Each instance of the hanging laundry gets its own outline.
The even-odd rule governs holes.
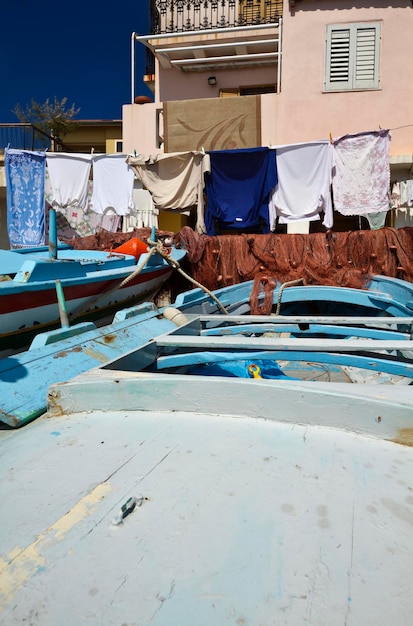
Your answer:
[[[87,210],[88,196],[88,184],[90,176],[92,159],[92,155],[88,154],[47,153],[46,158],[49,181],[51,192],[49,200],[52,207],[58,210],[73,207],[82,211]]]
[[[390,174],[389,151],[391,138],[389,130],[381,130],[342,136],[332,141],[335,153],[335,174],[333,178],[333,188],[334,208],[343,215],[361,215],[388,210],[391,205],[390,190]]]
[[[411,227],[413,223],[413,180],[409,179],[401,181],[397,181],[393,184],[392,191],[392,206],[393,210],[392,215],[392,219],[395,228]]]
[[[403,206],[408,207],[412,206],[413,193],[411,184],[413,182],[409,179],[405,180],[401,180],[399,185],[400,191],[400,206],[403,207]]]
[[[397,180],[393,185],[392,187],[391,194],[391,208],[399,208],[401,204],[401,195],[400,184]]]
[[[8,236],[11,248],[43,245],[45,241],[45,215],[44,186],[46,157],[44,152],[35,152],[13,149],[6,149],[5,156],[7,215]]]
[[[219,230],[240,230],[258,229],[269,233],[269,202],[270,194],[277,183],[276,150],[264,147],[257,148],[216,151],[209,152],[211,163],[211,170],[205,177],[207,200],[207,208],[205,218],[208,235],[215,235],[215,221]]]
[[[333,227],[333,215],[331,189],[334,161],[334,151],[330,141],[314,141],[314,142],[275,146],[278,177],[278,184],[274,189],[269,202],[270,228],[275,229],[277,217],[280,224],[284,224],[303,220],[314,221],[320,219],[320,212],[324,212],[323,225],[327,228]]]
[[[151,194],[148,190],[142,188],[142,184],[138,181],[135,181],[133,193],[135,208],[128,216],[123,216],[122,227],[122,232],[131,232],[136,228],[153,227],[158,228],[158,219],[159,211],[155,206]]]
[[[104,155],[92,156],[93,170],[93,192],[90,205],[90,209],[96,213],[103,214],[109,209],[113,209],[120,216],[127,215],[134,209],[133,194],[134,173],[130,166],[125,162],[125,155],[121,154]]]
[[[364,215],[367,219],[371,230],[377,230],[384,227],[386,222],[387,212],[383,211],[376,213],[369,213]]]
[[[146,189],[150,191],[156,209],[171,209],[186,212],[196,205],[197,211],[196,231],[205,234],[203,193],[205,172],[209,170],[209,158],[202,152],[196,151],[176,152],[162,154],[146,155],[142,154],[135,157],[127,156],[127,162],[133,169],[137,178],[141,181]]]
[[[58,236],[67,239],[74,237],[82,237],[95,234],[100,227],[111,232],[116,232],[119,226],[121,218],[117,214],[105,215],[101,215],[88,210],[92,195],[93,187],[93,181],[89,180],[87,186],[87,192],[86,209],[75,206],[71,206],[56,208],[56,223]],[[53,190],[51,186],[48,167],[46,168],[45,179],[46,222],[46,233],[48,228],[47,223],[48,209],[52,208]]]

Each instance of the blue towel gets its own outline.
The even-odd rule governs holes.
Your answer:
[[[45,205],[44,188],[46,157],[44,153],[13,149],[6,149],[5,160],[8,234],[11,247],[33,247],[45,244]]]
[[[254,229],[265,233],[269,231],[269,213],[268,206],[271,192],[278,182],[276,162],[276,150],[264,147],[257,148],[215,151],[209,152],[212,170],[205,175],[205,186],[207,198],[207,207],[205,215],[205,222],[208,235],[215,235],[215,222],[219,230],[233,230],[246,231]]]

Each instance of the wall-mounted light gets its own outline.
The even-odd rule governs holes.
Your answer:
[[[208,85],[211,86],[215,86],[217,84],[217,80],[215,76],[212,76],[208,77]]]

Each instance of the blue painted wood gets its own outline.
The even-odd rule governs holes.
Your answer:
[[[239,358],[266,359],[315,359],[330,367],[340,364],[411,377],[411,364],[405,359],[394,360],[373,353],[367,358],[360,354],[360,349],[388,350],[397,349],[412,350],[412,317],[407,316],[405,307],[403,314],[395,318],[372,317],[274,316],[225,316],[216,313],[217,306],[210,297],[198,288],[178,297],[176,303],[190,320],[184,327],[177,329],[174,324],[162,318],[162,312],[149,304],[118,311],[111,325],[98,330],[93,324],[82,324],[38,335],[28,352],[0,361],[0,395],[5,399],[0,414],[0,420],[12,427],[20,427],[45,412],[47,385],[57,381],[64,381],[97,366],[118,367],[120,371],[141,371],[145,368],[156,367],[160,370],[176,367],[187,367],[195,363],[205,363],[209,360],[230,360],[236,354]],[[252,283],[243,283],[215,292],[237,313],[247,310]],[[400,297],[410,298],[412,288],[403,281],[381,280],[374,283],[395,286]],[[243,337],[240,333],[257,335],[273,332],[293,332],[294,338],[277,340],[257,337]],[[96,263],[87,253],[82,266]],[[299,328],[300,324],[311,324],[307,332]],[[353,351],[355,354],[328,354],[334,352]],[[32,262],[29,254],[24,256],[28,263]],[[214,310],[214,314],[209,316],[202,313]],[[73,250],[66,250],[68,257],[73,254]],[[311,334],[321,334],[319,339]],[[351,342],[350,337],[360,337]]]
[[[344,337],[363,337],[373,339],[402,340],[409,340],[410,336],[408,333],[391,330],[361,327],[353,327],[345,326],[314,323],[289,324],[284,322],[277,324],[272,323],[264,324],[260,324],[259,333],[290,333],[295,337],[302,337],[320,334],[326,337],[330,335],[334,335]],[[258,329],[256,324],[247,324],[227,325],[217,328],[217,327],[202,329],[201,336],[235,336],[243,334],[247,335],[256,334]],[[309,328],[302,328],[307,325]]]
[[[233,362],[239,360],[252,362],[259,360],[277,363],[281,361],[298,361],[315,363],[328,366],[332,364],[360,368],[377,372],[382,372],[398,376],[405,376],[413,380],[413,361],[407,361],[403,359],[391,359],[377,353],[367,355],[335,352],[324,352],[320,349],[306,350],[295,349],[293,346],[287,349],[280,349],[276,351],[269,350],[261,351],[257,350],[217,351],[213,352],[206,350],[163,356],[159,356],[156,361],[156,366],[159,371],[172,370],[181,367],[187,368],[191,366],[228,362]],[[127,356],[122,361],[127,366],[128,361]],[[136,354],[133,360],[136,364]]]
[[[155,332],[166,332],[175,326],[172,323],[161,317],[157,308],[152,304],[144,304],[137,307],[137,314],[131,319],[108,325],[100,329],[91,324],[83,324],[67,329],[61,329],[36,337],[30,350],[0,360],[0,421],[14,428],[23,426],[45,412],[48,386],[54,382],[65,381],[92,368],[105,364],[151,339]]]
[[[304,303],[316,303],[320,308],[320,316],[323,306],[326,310],[329,304],[334,306],[334,317],[339,315],[340,305],[352,305],[355,309],[359,308],[359,314],[371,315],[375,312],[393,316],[408,316],[413,314],[413,286],[406,281],[394,278],[374,275],[366,289],[356,289],[318,285],[292,286],[283,290],[281,300],[282,304],[290,306],[289,315],[297,315],[303,312]],[[221,288],[214,292],[216,296],[231,313],[235,313],[238,307],[244,308],[240,314],[244,314],[252,291],[252,281]],[[205,293],[200,289],[194,289],[178,296],[175,304],[178,308],[183,305],[189,313],[192,307],[199,313],[208,314],[216,311],[217,307],[212,299],[205,299]],[[277,303],[281,285],[278,285],[274,291],[273,302]]]
[[[56,281],[58,281],[66,303],[65,307],[69,321],[87,315],[97,317],[110,308],[120,308],[128,303],[135,304],[153,296],[173,272],[173,267],[156,251],[153,255],[143,254],[137,263],[132,255],[117,255],[101,251],[85,250],[74,250],[66,247],[59,250],[58,259],[50,259],[46,249],[40,248],[29,253],[0,250],[0,341],[2,349],[12,347],[14,337],[31,337],[34,333],[57,324],[62,316],[62,298],[56,294]],[[171,259],[178,263],[185,255],[185,251],[172,248]]]

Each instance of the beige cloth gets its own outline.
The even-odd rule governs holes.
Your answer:
[[[181,212],[186,211],[192,207],[197,205],[197,215],[196,230],[200,233],[205,233],[203,192],[204,184],[204,173],[210,170],[210,157],[199,151],[191,151],[148,155],[141,154],[135,157],[128,156],[126,160],[146,189],[150,191],[155,206],[159,209],[173,209]]]

